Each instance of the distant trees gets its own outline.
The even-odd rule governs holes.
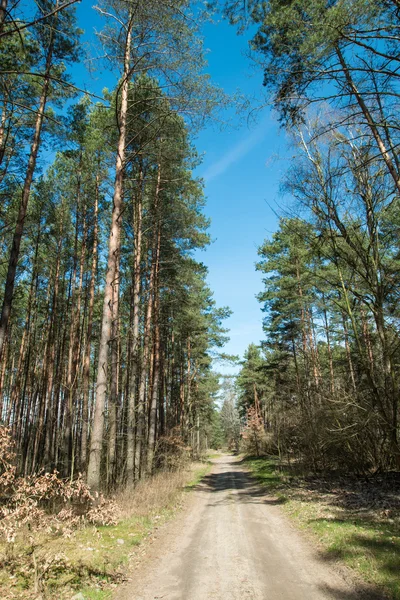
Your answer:
[[[220,414],[221,425],[225,444],[232,450],[238,451],[239,447],[241,430],[241,422],[237,404],[237,395],[236,386],[228,379],[221,385],[222,399],[222,404]]]

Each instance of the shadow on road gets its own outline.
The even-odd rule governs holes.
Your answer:
[[[240,470],[230,469],[231,470],[211,474],[203,478],[197,489],[213,494],[220,492],[230,492],[217,498],[208,505],[219,506],[225,504],[229,504],[234,501],[244,503],[276,505],[284,503],[285,499],[270,495],[265,489],[261,488],[254,478],[248,473]],[[242,462],[236,462],[237,466]]]
[[[371,589],[366,586],[360,584],[357,589],[357,590],[346,592],[345,591],[336,589],[330,586],[319,586],[319,588],[324,594],[327,598],[332,598],[332,600],[387,600],[387,596],[385,596],[377,592],[371,591]]]
[[[240,469],[241,465],[247,466],[244,461],[228,462],[224,464],[226,470],[211,474],[205,477],[196,488],[210,495],[209,507],[217,507],[234,503],[268,505],[280,505],[287,501],[284,496],[280,497],[269,493],[267,489],[262,487],[250,473]],[[388,543],[384,541],[376,541],[353,535],[350,540],[348,548],[339,552],[319,552],[318,556],[322,561],[334,564],[338,561],[342,561],[349,557],[357,557],[357,553],[375,554],[388,553],[383,568],[388,573],[394,575],[399,572],[400,566],[398,556],[394,558],[388,552],[394,548],[391,542],[390,547],[383,547]],[[327,598],[334,600],[383,600],[388,597],[380,592],[375,590],[370,586],[359,583],[354,591],[346,591],[325,586],[320,588]],[[273,484],[278,483],[281,478],[277,477]],[[343,523],[347,523],[346,518]],[[374,547],[377,543],[378,547]]]

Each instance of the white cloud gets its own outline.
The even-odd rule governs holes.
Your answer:
[[[208,167],[203,175],[204,180],[208,182],[226,172],[229,168],[232,165],[241,159],[246,155],[257,145],[263,140],[269,128],[270,124],[269,117],[265,117],[247,137],[238,142],[235,146],[219,159]]]

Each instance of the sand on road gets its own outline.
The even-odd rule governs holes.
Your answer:
[[[115,600],[337,600],[375,599],[384,598],[345,580],[340,572],[322,560],[311,546],[291,525],[274,498],[270,497],[249,475],[236,457],[226,455],[216,460],[212,471],[191,494],[187,507],[160,535],[153,545],[145,562],[132,572],[129,582],[119,588],[114,596]]]

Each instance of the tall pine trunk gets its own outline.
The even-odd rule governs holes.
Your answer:
[[[139,340],[139,324],[140,302],[141,273],[142,239],[142,211],[143,213],[142,182],[143,173],[141,165],[139,176],[138,192],[135,204],[135,210],[136,216],[134,226],[135,236],[134,255],[133,300],[133,328],[131,342],[131,350],[130,352],[131,364],[128,403],[127,444],[127,483],[132,484],[135,478],[135,454],[136,398]]]
[[[159,223],[158,228],[158,235],[156,257],[156,266],[154,292],[154,357],[153,380],[151,402],[150,407],[149,426],[149,430],[147,448],[147,473],[152,474],[156,436],[157,416],[157,409],[159,389],[160,375],[160,319],[159,312],[160,308],[159,297],[159,266],[160,256],[161,234],[161,227]]]
[[[12,307],[16,273],[21,243],[27,211],[30,193],[40,145],[40,140],[45,110],[49,89],[50,79],[49,77],[52,64],[53,48],[53,37],[52,35],[47,53],[45,75],[35,125],[34,135],[31,147],[27,170],[20,203],[19,208],[16,226],[14,231],[7,272],[3,304],[0,319],[0,362],[2,358],[4,342]]]
[[[149,366],[151,330],[154,302],[154,289],[158,258],[157,260],[158,237],[158,207],[161,176],[161,165],[158,166],[157,181],[154,202],[154,230],[152,256],[148,290],[148,299],[144,330],[142,360],[140,376],[139,392],[137,416],[137,428],[135,454],[135,467],[137,478],[142,476],[147,467],[144,463],[145,438],[146,430],[146,383]]]
[[[99,346],[96,388],[96,394],[87,478],[88,485],[95,490],[99,489],[101,473],[101,457],[103,440],[108,373],[109,347],[113,317],[112,310],[113,289],[115,285],[119,251],[120,253],[120,235],[123,204],[123,181],[126,146],[126,127],[128,104],[128,97],[130,70],[131,24],[130,24],[125,42],[124,71],[121,87],[121,103],[119,111],[119,137],[117,154],[112,217],[109,240],[107,268],[101,328],[101,336]]]
[[[90,366],[91,344],[93,321],[93,315],[95,292],[97,265],[98,229],[98,210],[99,188],[99,176],[97,173],[96,178],[95,196],[94,215],[94,227],[93,238],[92,259],[89,294],[89,305],[87,321],[86,342],[83,363],[83,390],[82,413],[81,453],[81,466],[86,472],[89,411]]]

